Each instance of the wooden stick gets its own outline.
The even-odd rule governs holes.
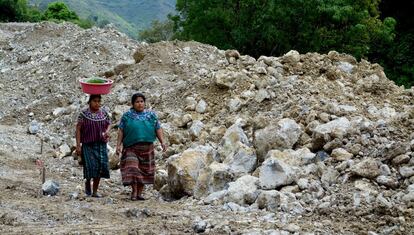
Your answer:
[[[41,143],[40,150],[40,154],[44,153],[43,152],[43,138],[41,138]]]
[[[46,183],[45,182],[45,167],[43,166],[41,171],[42,177],[42,184]]]

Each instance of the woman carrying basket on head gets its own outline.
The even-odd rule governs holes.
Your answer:
[[[101,95],[90,95],[88,103],[89,107],[83,109],[79,115],[76,127],[76,154],[82,158],[84,178],[86,179],[85,186],[85,194],[88,196],[97,197],[101,197],[101,195],[97,193],[99,184],[101,178],[110,178],[108,161],[107,144],[109,137],[108,132],[111,122],[108,114],[105,110],[101,108]],[[91,187],[91,179],[93,179],[92,190]]]

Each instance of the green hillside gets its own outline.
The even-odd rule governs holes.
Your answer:
[[[119,0],[115,1],[111,0],[59,0],[65,3],[81,17],[90,19],[94,21],[99,25],[104,25],[109,22],[115,25],[118,29],[136,39],[139,30],[143,29],[149,26],[152,21],[156,19],[160,20],[164,20],[168,14],[174,11],[176,0]],[[42,9],[46,8],[48,3],[56,1],[57,0],[30,0],[31,5],[35,5]]]

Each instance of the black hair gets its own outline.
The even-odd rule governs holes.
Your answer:
[[[88,104],[90,104],[90,103],[93,99],[97,98],[101,99],[102,98],[100,94],[93,94],[89,96]]]
[[[133,105],[139,96],[140,97],[144,100],[145,103],[146,99],[145,96],[141,93],[136,93],[132,95],[131,100],[131,104]]]

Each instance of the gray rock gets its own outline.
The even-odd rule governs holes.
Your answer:
[[[349,152],[342,148],[337,148],[332,151],[331,156],[332,158],[338,161],[345,161],[351,159],[353,156],[353,154]]]
[[[396,188],[400,185],[399,184],[398,180],[390,176],[382,175],[381,175],[376,178],[376,182],[381,185],[383,185],[390,188]]]
[[[247,208],[240,205],[236,203],[232,202],[228,202],[223,205],[223,209],[230,211],[237,212],[247,212],[248,210]]]
[[[404,178],[408,178],[414,175],[414,166],[406,167],[408,166],[402,166],[404,167],[400,167],[399,171],[402,177],[403,176]]]
[[[260,187],[263,189],[275,189],[281,186],[291,184],[294,180],[294,173],[292,168],[287,164],[282,161],[273,158],[269,158],[261,165],[259,175]]]
[[[207,111],[207,104],[204,100],[200,100],[197,105],[196,108],[196,112],[203,114],[204,113]]]
[[[298,201],[293,193],[281,193],[280,196],[280,208],[284,211],[291,214],[295,215],[297,214],[301,214],[305,212],[305,210],[301,204],[300,201]]]
[[[353,71],[354,66],[351,64],[350,63],[341,61],[341,62],[338,63],[337,67],[342,71],[346,73],[351,74]]]
[[[202,121],[198,120],[197,120],[193,122],[189,130],[190,135],[194,138],[198,138],[200,136],[201,132],[204,127],[204,125]]]
[[[28,62],[31,58],[31,56],[26,54],[22,55],[21,55],[17,58],[17,62],[20,63],[24,63]]]
[[[236,112],[240,110],[243,104],[241,100],[238,98],[233,98],[232,100],[231,98],[228,104],[228,107],[230,112]]]
[[[300,125],[297,124],[294,120],[285,118],[278,122],[277,126],[269,126],[263,129],[257,130],[255,134],[255,146],[258,154],[259,160],[263,160],[263,158],[269,150],[273,149],[277,149],[281,150],[286,149],[291,149],[295,143],[299,140],[299,138],[303,132]]]
[[[62,115],[66,113],[67,109],[66,111],[66,108],[62,107],[57,107],[59,108],[54,109],[52,113],[53,115],[53,116],[57,117]]]
[[[300,61],[300,56],[299,52],[295,50],[292,50],[288,52],[284,55],[283,54],[282,61],[285,63],[296,63]]]
[[[231,172],[236,175],[242,175],[251,172],[255,169],[257,159],[256,154],[254,148],[250,147],[251,145],[239,122],[231,126],[226,132],[221,141],[218,151],[219,154],[224,163],[228,165]]]
[[[187,127],[188,123],[190,123],[192,120],[192,116],[189,114],[185,114],[183,115],[178,117],[174,120],[174,124],[178,127],[185,128],[183,127]]]
[[[239,205],[245,205],[249,202],[251,205],[251,200],[247,201],[246,202],[246,198],[251,199],[255,194],[257,198],[257,192],[258,178],[254,177],[250,175],[246,175],[241,177],[234,182],[229,183],[229,186],[227,194],[225,198],[225,202],[231,202],[236,203]]]
[[[234,177],[230,170],[229,166],[223,163],[213,162],[209,166],[204,168],[200,170],[194,189],[194,195],[196,198],[200,198],[213,192],[222,190],[228,187],[228,183],[232,181]]]
[[[162,169],[158,169],[156,172],[154,182],[154,189],[156,190],[160,190],[166,183],[167,185],[168,179],[168,175],[167,171]]]
[[[194,111],[196,109],[197,103],[196,99],[193,97],[186,97],[185,102],[186,103],[185,110],[192,111]]]
[[[60,187],[58,182],[51,180],[47,180],[42,186],[42,190],[44,195],[48,195],[52,196],[56,195],[59,191]]]
[[[313,134],[312,133],[313,147],[315,149],[321,149],[323,145],[331,140],[331,135],[344,136],[348,131],[351,126],[350,122],[347,118],[343,117],[329,122],[325,124],[320,125],[315,128]]]
[[[195,186],[199,175],[200,171],[207,166],[213,161],[215,152],[210,146],[198,146],[195,148],[191,148],[186,150],[180,154],[172,156],[167,160],[168,182],[169,187],[172,193],[178,197],[185,195],[193,195]]]
[[[381,164],[380,169],[380,174],[386,176],[390,175],[391,173],[391,171],[388,165],[384,164]]]
[[[397,165],[401,165],[409,162],[410,160],[410,156],[406,154],[404,154],[402,155],[396,156],[396,157],[392,159],[392,164]]]
[[[223,70],[219,70],[215,75],[215,82],[218,87],[226,89],[233,89],[238,80],[243,79],[243,78],[245,75],[241,74],[243,73],[230,71]]]
[[[302,178],[300,179],[296,182],[299,187],[301,190],[305,190],[308,189],[309,185],[309,180],[305,178]]]
[[[379,194],[376,199],[376,202],[381,206],[386,208],[390,208],[389,209],[393,207],[393,204],[385,198],[384,198],[382,194]]]
[[[260,89],[257,93],[255,97],[255,101],[259,103],[263,102],[265,100],[270,99],[270,95],[266,89]]]
[[[193,230],[197,233],[201,233],[205,232],[205,231],[207,227],[207,222],[203,220],[197,220],[199,221],[195,221],[192,226]]]
[[[356,175],[367,178],[372,179],[380,175],[381,171],[380,173],[379,166],[380,166],[379,162],[371,158],[367,158],[362,161],[356,164],[351,167],[351,172],[355,174]]]
[[[227,190],[224,190],[220,191],[214,192],[209,195],[205,198],[203,200],[204,204],[214,204],[223,200],[223,199],[226,195],[227,194]]]
[[[62,158],[68,156],[70,156],[72,153],[71,149],[68,145],[68,144],[64,143],[66,144],[61,145],[58,150],[57,153],[57,157]]]
[[[408,193],[402,197],[402,201],[407,204],[414,202],[414,192],[410,192]]]
[[[329,186],[336,183],[338,176],[340,175],[339,172],[332,167],[328,167],[328,169],[324,171],[321,177],[321,181],[324,186]]]
[[[29,125],[28,128],[28,132],[31,134],[37,134],[40,130],[40,125],[36,120],[32,120]]]
[[[271,191],[261,191],[257,199],[256,203],[258,204],[258,208],[261,209],[266,209],[269,211],[276,212],[281,202],[280,195],[279,191],[273,190],[269,190]]]
[[[322,162],[328,159],[329,158],[329,154],[327,152],[323,151],[318,151],[316,154],[315,160],[321,162]]]

